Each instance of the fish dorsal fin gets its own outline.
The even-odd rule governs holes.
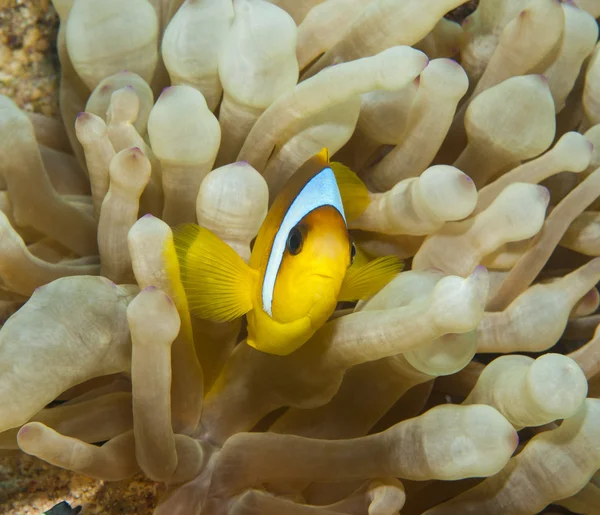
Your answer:
[[[357,266],[353,264],[347,271],[338,297],[338,301],[354,301],[369,298],[378,292],[402,270],[403,266],[403,262],[398,258],[394,256],[386,256],[377,258],[362,266]]]
[[[190,311],[197,317],[217,322],[230,321],[240,317],[252,309],[252,293],[256,280],[255,273],[233,249],[209,230],[194,224],[186,224],[173,229],[175,247],[180,264],[181,280],[187,295]]]
[[[325,163],[329,163],[329,153],[327,148],[323,147],[316,155],[315,157],[316,157]]]
[[[342,200],[346,218],[349,222],[358,218],[366,209],[370,202],[368,189],[359,177],[348,167],[338,162],[330,162],[330,166],[335,175]]]

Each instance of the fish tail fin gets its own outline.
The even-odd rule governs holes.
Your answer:
[[[190,311],[197,317],[215,322],[224,322],[233,320],[242,316],[252,309],[252,293],[255,277],[253,271],[232,248],[209,230],[194,224],[185,224],[173,229],[175,247],[180,268],[181,280],[187,296]]]
[[[338,162],[331,162],[330,166],[334,173],[339,188],[345,214],[348,222],[357,219],[367,208],[370,202],[369,192],[366,186],[360,178],[348,167]]]
[[[377,258],[362,266],[355,263],[348,268],[338,297],[338,301],[354,301],[368,298],[374,295],[388,283],[402,270],[404,265],[403,261],[394,256],[387,256]]]

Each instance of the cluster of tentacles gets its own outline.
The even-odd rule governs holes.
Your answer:
[[[600,0],[483,0],[462,26],[443,17],[463,0],[53,0],[61,19],[58,46],[61,65],[60,121],[22,112],[9,98],[0,97],[0,367],[0,450],[19,449],[57,466],[106,480],[121,480],[140,472],[170,486],[155,515],[226,514],[535,514],[554,503],[578,513],[596,513],[600,502],[600,338],[597,283],[600,279],[600,50],[597,44]],[[245,344],[242,320],[218,324],[190,316],[180,279],[165,265],[165,252],[174,252],[172,226],[193,221],[213,231],[245,260],[271,200],[297,168],[322,148],[358,173],[371,190],[369,207],[349,227],[365,260],[392,253],[406,261],[406,269],[371,299],[341,307],[307,344],[286,357],[263,354]]]

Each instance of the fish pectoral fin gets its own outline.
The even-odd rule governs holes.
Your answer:
[[[352,266],[348,268],[338,297],[338,301],[354,301],[369,298],[380,290],[400,272],[404,266],[402,261],[398,258],[394,256],[387,256],[377,258],[362,266]]]
[[[181,278],[187,297],[190,310],[195,316],[215,322],[224,322],[233,320],[242,316],[252,309],[252,293],[256,278],[256,272],[250,268],[234,250],[208,229],[192,224],[186,224],[174,229],[174,241],[180,265]]]
[[[366,186],[358,176],[348,167],[338,162],[331,162],[330,167],[334,173],[339,190],[346,218],[348,222],[357,219],[367,208],[370,202],[369,192]]]

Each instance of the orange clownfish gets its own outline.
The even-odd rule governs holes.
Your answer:
[[[394,257],[378,258],[363,266],[351,266],[356,250],[347,226],[347,216],[357,217],[368,205],[368,190],[355,174],[342,164],[329,162],[327,150],[323,150],[300,167],[288,181],[271,206],[256,238],[248,264],[230,247],[209,230],[193,224],[187,224],[174,229],[174,240],[182,280],[190,310],[195,316],[217,322],[225,322],[246,315],[248,324],[247,343],[258,350],[271,354],[286,355],[301,347],[332,315],[338,301],[366,298],[377,292],[401,270],[402,262]]]

